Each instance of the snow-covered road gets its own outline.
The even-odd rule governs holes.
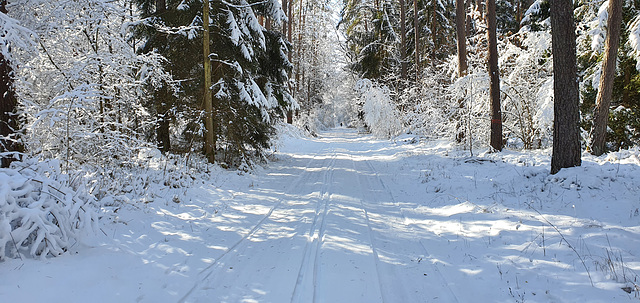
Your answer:
[[[377,170],[376,148],[352,130],[340,129],[323,135],[313,143],[315,152],[308,150],[286,156],[270,170],[265,181],[250,191],[259,196],[284,191],[266,215],[243,237],[202,273],[203,278],[181,300],[185,302],[233,302],[248,301],[271,302],[420,302],[427,298],[440,298],[447,302],[457,302],[454,293],[443,279],[435,284],[426,284],[424,268],[417,266],[420,257],[428,253],[415,231],[410,226],[392,192],[386,187]]]
[[[482,153],[473,158],[443,142],[417,143],[411,136],[394,141],[379,140],[341,128],[321,133],[318,138],[285,137],[276,155],[278,159],[250,174],[221,170],[213,173],[213,178],[187,189],[157,190],[151,203],[121,205],[104,223],[98,241],[76,246],[73,253],[42,261],[13,259],[0,263],[0,302],[311,302],[344,303],[469,302],[638,302],[640,273],[640,150],[615,153],[599,158],[583,155],[583,167],[562,170],[558,175],[549,175],[549,151]]]

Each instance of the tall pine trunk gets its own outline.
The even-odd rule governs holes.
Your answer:
[[[609,0],[608,12],[609,12],[607,24],[607,36],[605,44],[605,57],[603,62],[602,73],[600,80],[594,113],[594,117],[593,126],[591,132],[591,153],[597,156],[602,155],[606,150],[606,133],[609,115],[609,108],[611,103],[614,81],[616,70],[617,53],[620,39],[620,30],[622,19],[622,0]]]
[[[407,73],[406,50],[406,17],[405,0],[399,0],[400,4],[400,23],[401,21],[400,27],[401,41],[400,50],[401,72],[401,79],[407,79]]]
[[[490,88],[489,92],[490,96],[490,112],[491,116],[490,131],[490,144],[493,149],[500,151],[502,150],[502,122],[501,113],[500,90],[500,84],[498,64],[497,41],[496,26],[497,28],[496,13],[496,5],[495,0],[487,0],[486,5],[486,14],[488,42],[488,68],[490,76]]]
[[[458,58],[458,77],[461,77],[465,75],[467,70],[467,65],[466,38],[466,30],[465,21],[466,23],[465,5],[464,0],[456,0],[456,15],[455,19],[456,25],[457,50]]]
[[[17,100],[13,85],[13,72],[10,63],[0,52],[0,153],[19,153],[23,151],[23,147],[18,141],[18,126],[19,128],[18,118],[16,113],[17,109]],[[8,167],[12,161],[16,159],[15,155],[0,156],[0,167]],[[7,0],[0,0],[0,12],[7,14]]]
[[[415,66],[416,70],[415,72],[416,82],[420,81],[419,80],[420,64],[419,42],[419,30],[418,11],[417,0],[413,0],[414,8],[414,30],[415,38],[414,36],[415,42]]]
[[[171,95],[168,91],[168,87],[165,83],[155,94],[156,122],[155,131],[156,129],[156,139],[158,148],[163,152],[167,152],[171,149],[170,130],[170,101]],[[166,0],[155,0],[156,17],[166,13]],[[168,42],[164,33],[159,33],[161,41],[164,43],[168,43]]]
[[[293,9],[293,0],[289,0],[288,4],[287,13],[288,22],[287,23],[287,40],[292,46],[292,30],[293,26],[292,25],[294,20]],[[287,111],[286,118],[288,124],[293,124],[293,112],[291,109]],[[288,53],[288,59],[291,63],[292,61],[293,47],[290,47]],[[291,95],[292,93],[291,81],[288,85]],[[291,79],[291,72],[289,72],[289,79]]]
[[[551,6],[552,47],[553,59],[554,87],[554,119],[553,142],[551,165],[551,173],[555,174],[562,168],[581,166],[581,149],[579,135],[579,97],[578,92],[575,25],[573,11],[573,0],[552,0]]]
[[[209,1],[205,0],[203,3],[203,29],[204,27],[203,40],[204,80],[204,98],[205,142],[205,155],[210,163],[215,163],[215,155],[216,147],[213,118],[213,108],[211,92],[211,61],[209,57],[210,53],[209,8]]]
[[[433,59],[437,58],[436,57],[437,50],[439,47],[437,39],[437,33],[436,28],[437,20],[437,16],[438,0],[432,0],[433,2],[433,7],[431,19],[431,33],[432,37],[431,37],[433,45],[432,54]]]

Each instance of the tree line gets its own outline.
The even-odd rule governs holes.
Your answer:
[[[552,173],[557,172],[560,168],[580,165],[583,148],[597,156],[612,150],[636,146],[639,142],[639,103],[636,97],[640,90],[637,65],[638,45],[639,1],[628,1],[468,0],[416,0],[412,2],[376,0],[345,0],[341,20],[351,61],[348,68],[359,78],[371,79],[390,90],[390,99],[402,112],[398,118],[410,131],[440,137],[448,137],[471,150],[476,146],[486,145],[498,151],[506,145],[516,148],[537,148],[552,147]]]
[[[553,147],[553,170],[580,164],[580,153],[584,148],[596,154],[637,145],[640,138],[638,56],[640,52],[639,1],[457,0],[343,0],[337,26],[331,15],[337,3],[325,0],[211,1],[191,0],[0,0],[0,87],[2,99],[0,111],[0,144],[3,166],[24,155],[60,159],[67,169],[83,165],[122,165],[144,146],[155,146],[163,152],[203,155],[208,161],[238,167],[265,156],[275,134],[275,122],[284,120],[311,129],[343,122],[351,126],[368,126],[388,136],[403,130],[426,136],[445,137],[470,150],[485,145],[499,151],[505,146],[524,149]],[[345,55],[349,78],[336,71],[338,55]],[[385,119],[374,119],[371,111],[386,110]]]

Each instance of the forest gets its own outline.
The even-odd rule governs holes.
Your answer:
[[[551,1],[380,1],[261,1],[211,2],[206,8],[201,1],[146,0],[124,1],[82,0],[54,1],[2,0],[2,155],[5,168],[14,159],[55,159],[62,163],[64,171],[76,171],[89,164],[107,172],[112,167],[124,167],[140,148],[154,147],[167,154],[201,156],[226,167],[248,167],[263,160],[276,135],[274,125],[285,120],[310,132],[342,124],[389,138],[407,132],[431,138],[447,138],[468,150],[489,145],[496,149],[540,149],[553,145],[554,93],[568,95],[573,120],[558,129],[570,131],[574,151],[585,150],[597,155],[638,145],[638,96],[639,88],[640,22],[637,1],[578,1],[563,4],[572,12],[573,21],[556,27],[574,27],[565,31],[576,44],[556,45],[574,60],[575,76],[554,72],[553,23]],[[577,88],[569,89],[553,76],[577,78]],[[209,15],[210,23],[203,23],[203,13]]]
[[[584,154],[600,155],[636,148],[640,142],[640,1],[630,0],[465,0],[216,0],[206,2],[195,0],[0,0],[0,154],[3,168],[0,173],[0,260],[28,255],[43,257],[65,253],[76,237],[104,216],[98,209],[117,206],[133,198],[146,203],[152,183],[173,189],[188,187],[223,170],[246,174],[275,158],[280,132],[291,124],[309,137],[317,136],[320,131],[343,126],[390,141],[408,133],[423,141],[444,140],[456,149],[472,156],[482,150],[500,154],[501,150],[526,151],[550,150],[552,175],[564,168],[580,166]]]
[[[15,302],[637,302],[640,297],[640,203],[640,0],[9,0],[0,0],[0,299]]]

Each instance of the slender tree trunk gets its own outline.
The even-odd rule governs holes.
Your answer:
[[[399,0],[400,4],[400,20],[401,42],[400,49],[401,71],[401,79],[407,79],[407,73],[406,50],[406,15],[405,0]]]
[[[620,38],[620,30],[622,19],[622,0],[609,0],[608,12],[609,11],[607,26],[607,35],[605,45],[605,54],[596,102],[593,125],[591,132],[591,153],[597,156],[602,155],[606,150],[606,132],[609,115],[609,108],[611,103],[614,80],[616,72],[616,62]]]
[[[168,103],[168,96],[169,94],[166,86],[161,86],[159,90],[155,92],[156,106],[156,138],[158,147],[163,153],[167,152],[171,149],[170,136],[170,107]]]
[[[416,82],[420,81],[419,80],[420,64],[419,42],[419,28],[418,11],[417,0],[413,0],[414,8],[414,32],[415,38],[414,36],[415,42],[415,67],[416,71],[415,72]]]
[[[578,106],[579,98],[578,92],[575,25],[573,11],[573,0],[552,0],[551,5],[552,45],[554,80],[554,120],[553,143],[551,166],[551,173],[555,174],[562,168],[581,166],[581,150],[579,134],[579,110]]]
[[[160,150],[164,153],[171,149],[170,132],[170,101],[169,99],[171,96],[165,83],[159,90],[155,92],[156,125],[155,126],[157,145]],[[155,2],[156,16],[166,13],[166,0],[156,0]],[[159,37],[163,43],[167,43],[167,40],[163,33],[158,33]]]
[[[521,26],[521,24],[520,26],[523,16],[523,9],[522,4],[523,0],[515,0],[517,1],[516,8],[516,21],[518,25],[517,24],[517,29],[520,30]]]
[[[288,5],[289,5],[288,10],[288,20],[289,18],[288,26],[288,30],[287,34],[288,34],[287,38],[289,43],[293,43],[292,36],[293,25],[294,21],[293,2],[293,0],[289,0]],[[291,63],[292,58],[293,50],[293,49],[288,53],[288,58]]]
[[[209,57],[210,53],[210,48],[209,11],[209,1],[205,0],[203,6],[203,29],[204,27],[203,40],[204,78],[204,102],[205,138],[205,155],[210,163],[215,163],[215,154],[216,148],[215,135],[213,121],[213,108],[211,92],[211,61]]]
[[[287,15],[287,21],[283,22],[282,32],[283,36],[283,37],[287,37],[288,23],[289,23],[288,6],[287,0],[282,0],[282,9],[285,15],[286,17]]]
[[[466,74],[467,68],[466,35],[466,28],[465,23],[466,19],[465,8],[464,0],[456,0],[456,16],[455,20],[456,24],[457,49],[458,57],[458,77],[462,77]]]
[[[433,2],[432,18],[431,25],[431,30],[433,46],[432,53],[433,58],[437,57],[436,56],[437,50],[439,46],[438,44],[437,37],[436,25],[437,23],[437,12],[438,0],[432,0]]]
[[[490,78],[490,111],[491,115],[490,134],[490,143],[491,147],[498,151],[502,151],[502,122],[501,113],[500,90],[500,84],[498,64],[497,39],[496,30],[497,25],[496,16],[496,5],[495,0],[487,0],[486,5],[487,37],[488,35],[488,67]]]
[[[11,152],[23,152],[23,147],[18,141],[18,130],[19,126],[17,114],[17,100],[13,85],[13,72],[10,63],[0,52],[0,153]],[[10,163],[18,158],[13,155],[0,156],[0,167],[9,167]],[[7,0],[0,0],[0,12],[7,14]],[[4,45],[0,47],[6,47]]]
[[[296,82],[296,86],[295,90],[297,95],[300,95],[302,89],[300,84],[301,82],[302,56],[302,52],[303,24],[303,14],[304,16],[303,7],[303,0],[299,0],[298,26],[298,34],[296,58],[297,63],[296,66],[296,76],[295,74]]]
[[[289,0],[287,10],[288,14],[287,31],[286,30],[287,36],[287,40],[292,46],[292,31],[294,18],[293,17],[293,0]],[[286,115],[287,123],[292,125],[293,121],[293,110],[288,110]],[[288,60],[292,63],[293,47],[290,48],[288,54]],[[288,85],[290,93],[293,94],[291,84],[289,81]],[[289,79],[291,79],[291,72],[289,72]]]

